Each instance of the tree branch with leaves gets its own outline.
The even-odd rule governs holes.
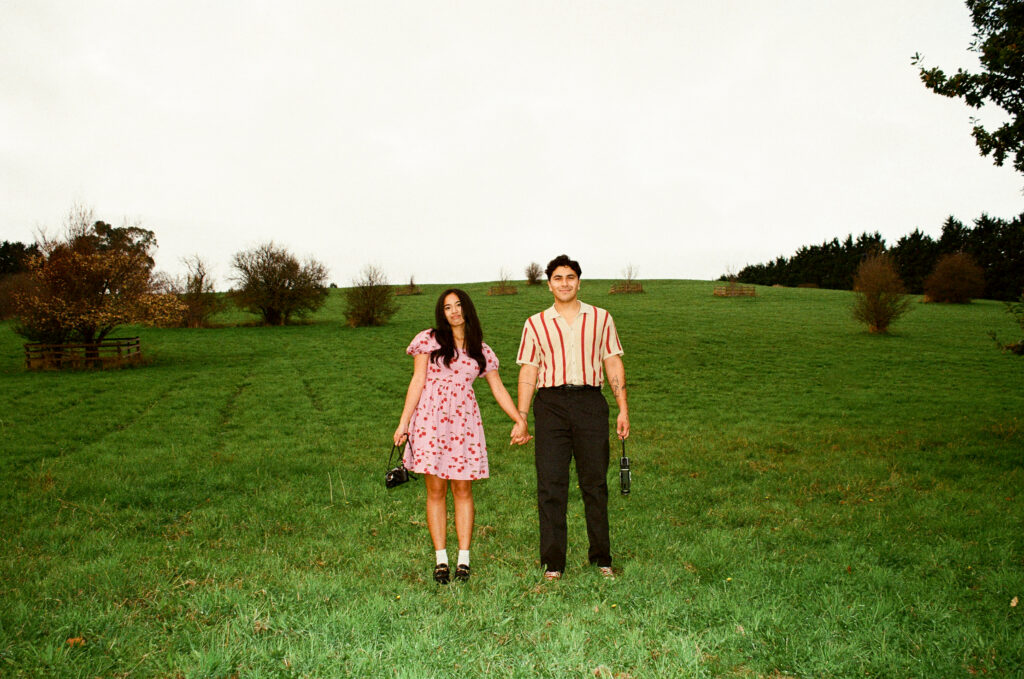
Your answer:
[[[977,53],[983,70],[975,74],[961,69],[949,76],[942,68],[925,68],[921,54],[914,54],[912,63],[919,67],[921,80],[929,89],[943,96],[962,99],[970,108],[980,109],[987,104],[998,105],[1011,119],[994,129],[987,128],[974,118],[972,133],[982,156],[992,156],[995,165],[1002,166],[1009,156],[1016,171],[1024,173],[1024,51],[1024,0],[966,0],[976,30],[968,50]]]

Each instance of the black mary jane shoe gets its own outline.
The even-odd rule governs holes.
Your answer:
[[[450,571],[447,564],[438,564],[435,568],[433,574],[434,581],[440,584],[448,584],[450,580]]]
[[[454,579],[464,582],[468,581],[470,577],[470,566],[467,564],[459,564],[456,569]]]

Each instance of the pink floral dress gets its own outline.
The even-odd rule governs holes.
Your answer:
[[[445,366],[443,360],[428,363],[425,385],[409,425],[409,441],[404,454],[404,465],[414,472],[430,474],[444,479],[471,480],[488,478],[489,470],[482,421],[472,384],[480,376],[478,363],[465,352],[457,352],[449,367]],[[440,347],[430,328],[417,334],[407,349],[408,355],[427,354]],[[499,364],[497,357],[488,345],[483,344],[483,352],[486,362],[485,373],[497,369]]]

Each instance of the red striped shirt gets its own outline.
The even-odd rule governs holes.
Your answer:
[[[600,387],[603,383],[603,361],[610,356],[624,354],[611,314],[606,310],[580,302],[580,309],[571,326],[556,312],[554,306],[530,317],[525,323],[517,356],[517,363],[538,366],[538,387],[554,387],[569,384],[595,386]]]

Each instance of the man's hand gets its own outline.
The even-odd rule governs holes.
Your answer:
[[[628,438],[630,431],[630,423],[628,413],[627,411],[620,411],[617,417],[617,424],[616,428],[617,434],[620,439],[624,439]]]

